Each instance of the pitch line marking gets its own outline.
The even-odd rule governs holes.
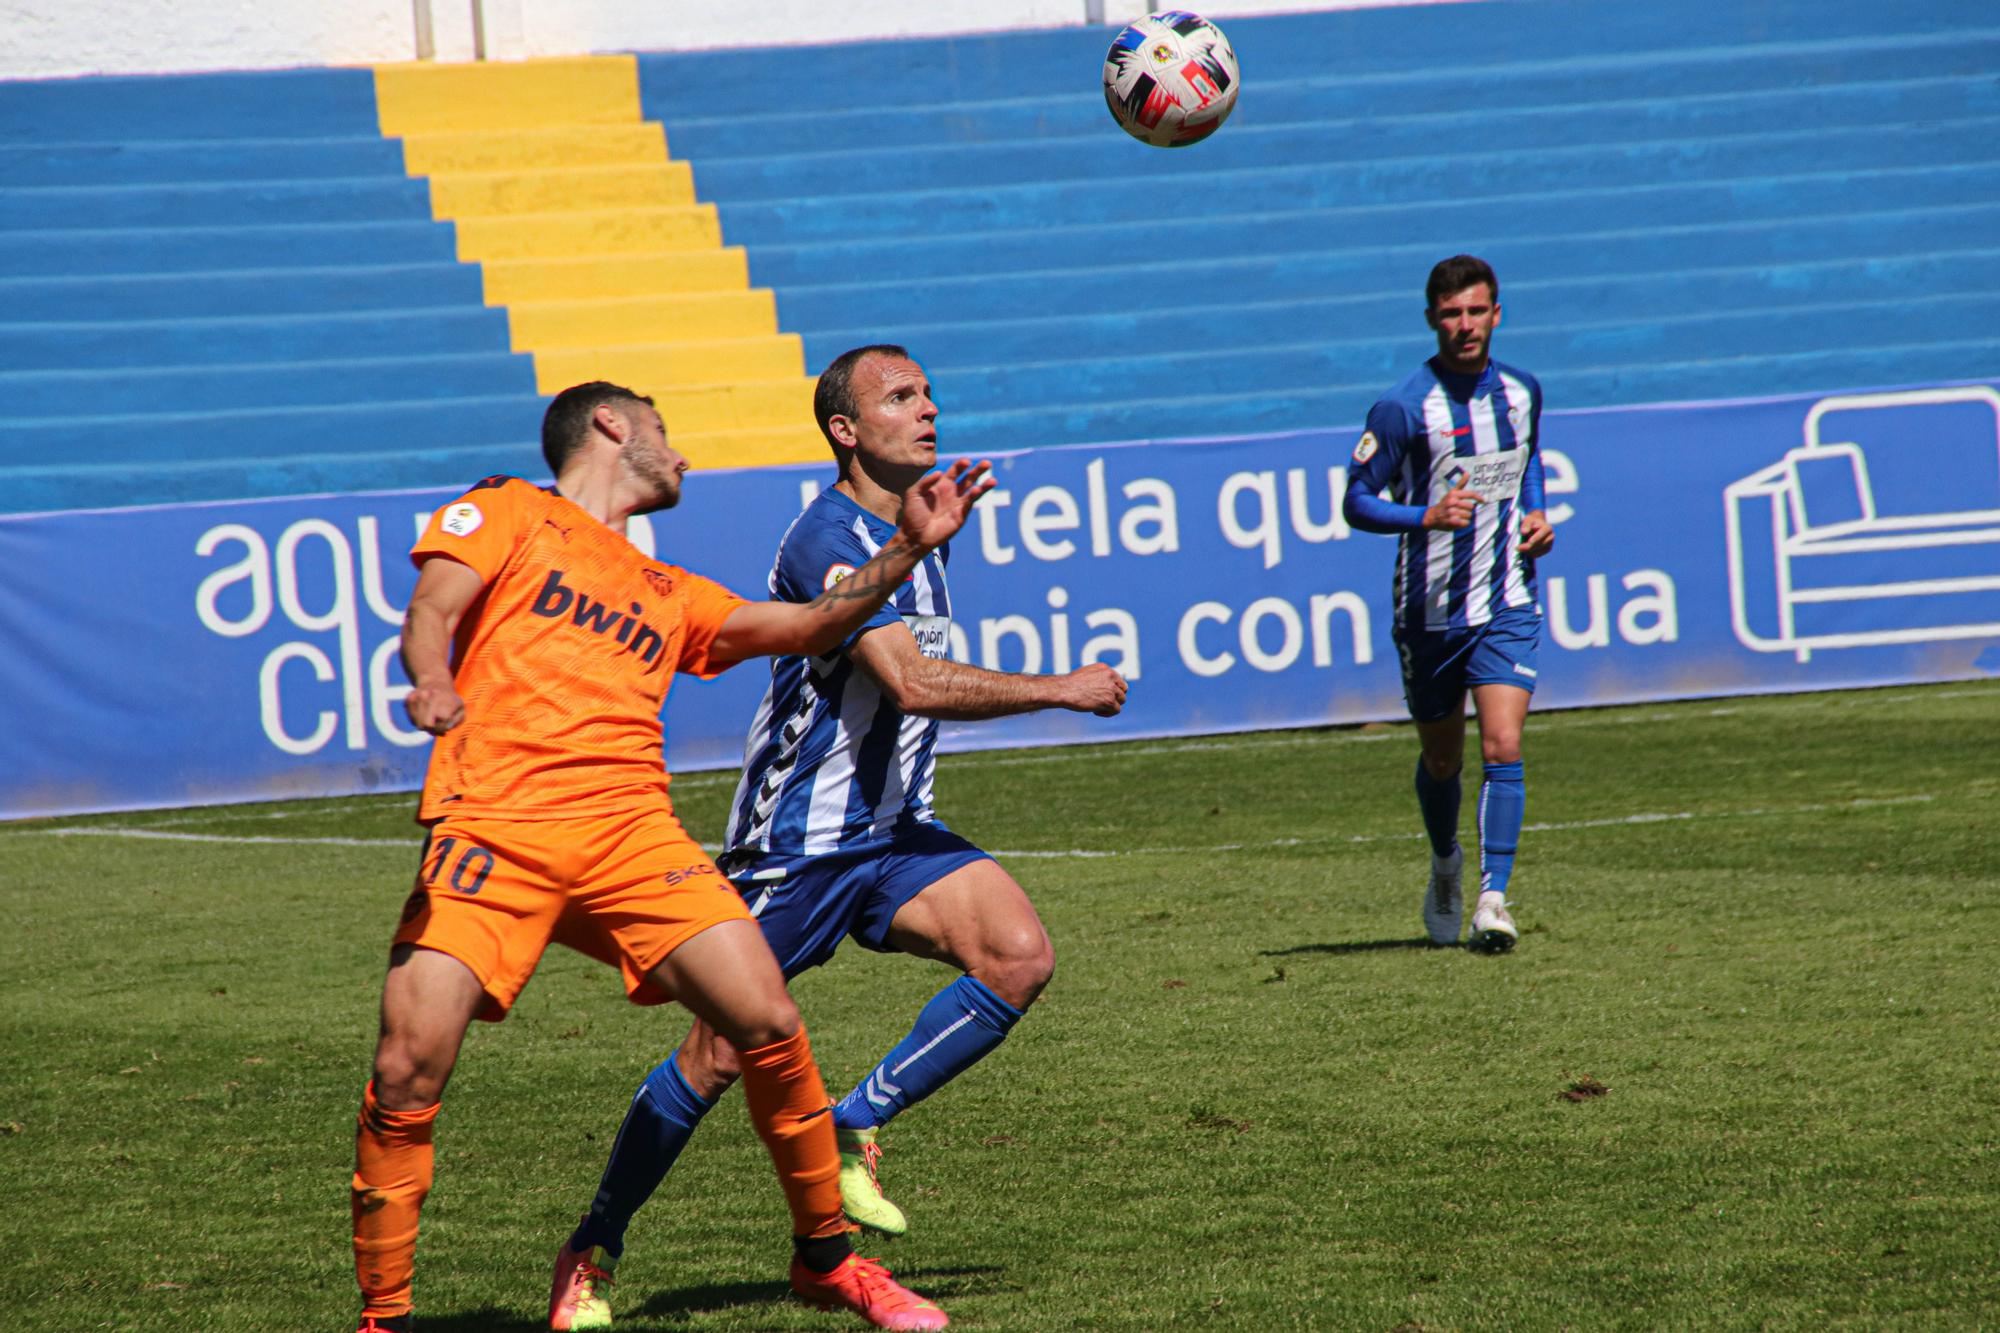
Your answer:
[[[1882,691],[1866,690],[1846,692],[1868,697],[1852,699],[1787,696],[1748,696],[1704,709],[1629,706],[1617,709],[1578,709],[1555,715],[1534,715],[1529,726],[1532,732],[1669,723],[1690,717],[1725,718],[1785,709],[1872,708],[1941,699],[1993,698],[1994,689],[1971,688],[1885,696]],[[1021,755],[1000,751],[957,752],[946,756],[969,765],[1004,767],[1166,754],[1370,743],[1413,740],[1413,734],[1405,722],[1380,722],[1377,730],[1296,731],[1277,735],[1124,742],[1105,742],[1118,745],[1118,754],[1106,757],[1097,746],[1065,747],[1045,754]]]
[[[1341,730],[1258,736],[1254,734],[1148,742],[1106,742],[1119,745],[1119,757],[1379,742],[1411,739],[1404,723],[1394,723],[1375,731]],[[1815,708],[1872,708],[1927,700],[1994,697],[1994,689],[1975,688],[1894,694],[1876,690],[1846,691],[1859,697],[1750,696],[1694,712],[1695,716],[1725,718],[1768,709]],[[360,794],[295,803],[282,810],[248,813],[212,812],[151,820],[143,824],[115,826],[119,830],[144,830],[307,817],[337,810],[349,802],[398,798],[414,802],[415,792]],[[1580,710],[1534,717],[1533,730],[1639,725],[1690,716],[1687,709]],[[1029,755],[998,751],[955,752],[944,756],[957,766],[1004,767],[1084,761],[1103,762],[1102,746],[1088,745]],[[672,785],[683,790],[735,784],[740,776],[733,770],[714,770],[674,776]],[[68,829],[0,831],[0,837],[34,832],[73,833],[82,830]],[[99,835],[114,826],[98,826]]]
[[[314,845],[360,847],[393,847],[405,849],[420,846],[422,839],[375,839],[332,837],[287,837],[263,835],[236,835],[204,834],[125,826],[103,826],[99,827],[70,827],[9,831],[6,836],[107,837],[198,843],[256,845]]]
[[[1648,812],[1603,819],[1524,824],[1523,833],[1565,832],[1677,822],[1834,812],[1925,803],[1938,799],[1934,794],[1921,793],[1897,797],[1857,798],[1851,801],[1717,811]],[[1311,846],[1365,844],[1424,840],[1429,835],[1419,832],[1277,839],[1254,843],[1236,843],[1205,846],[1171,846],[1106,850],[994,850],[992,856],[1027,859],[1108,859],[1127,856],[1170,855],[1240,852]]]
[[[1641,812],[1623,816],[1587,820],[1542,822],[1524,825],[1523,833],[1550,833],[1685,822],[1841,812],[1929,803],[1939,798],[1930,792],[1898,796],[1716,811]],[[1420,841],[1428,835],[1414,832],[1277,838],[1263,841],[1195,846],[1166,846],[1114,849],[992,850],[992,856],[1019,859],[1111,859],[1120,857],[1248,852],[1285,848]],[[111,837],[217,844],[264,845],[302,845],[413,848],[421,845],[422,839],[380,839],[204,834],[145,828],[103,826],[53,828],[10,831],[4,836]]]

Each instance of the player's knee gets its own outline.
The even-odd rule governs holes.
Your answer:
[[[755,1050],[789,1039],[800,1031],[802,1024],[799,1013],[788,994],[780,990],[776,996],[760,1005],[734,1017],[730,1029],[723,1034],[737,1050]],[[733,1065],[735,1054],[733,1050],[729,1055]]]
[[[1462,751],[1457,751],[1447,754],[1434,754],[1426,750],[1422,755],[1422,761],[1429,776],[1436,781],[1447,781],[1460,773],[1463,763]]]
[[[1521,756],[1521,732],[1517,729],[1497,729],[1491,732],[1483,732],[1481,737],[1482,759],[1487,764],[1520,762]]]
[[[388,1110],[416,1110],[438,1103],[451,1068],[450,1060],[419,1049],[408,1043],[388,1040],[378,1049],[373,1072],[373,1083],[377,1103]]]
[[[741,1077],[741,1064],[735,1048],[718,1034],[710,1032],[704,1039],[684,1045],[677,1058],[683,1079],[697,1095],[710,1102],[718,1098]]]
[[[1052,980],[1055,963],[1053,947],[1045,932],[1038,930],[1023,930],[1014,933],[992,949],[982,966],[972,969],[974,975],[1005,1002],[1017,1009],[1026,1009]]]
[[[710,1097],[719,1095],[741,1077],[741,1063],[736,1049],[727,1042],[718,1038],[712,1045],[708,1066],[711,1081],[715,1084],[715,1091]]]

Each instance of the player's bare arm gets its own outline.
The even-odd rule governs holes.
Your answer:
[[[1422,522],[1424,528],[1434,530],[1455,530],[1464,528],[1472,522],[1478,505],[1485,503],[1484,496],[1467,488],[1455,487],[1425,511]]]
[[[977,500],[994,486],[989,462],[970,463],[960,459],[947,473],[929,473],[905,491],[898,531],[871,560],[808,603],[760,602],[747,604],[730,615],[714,639],[714,653],[723,658],[737,659],[765,655],[820,655],[838,646],[888,601],[928,553],[955,535],[963,526]]]
[[[1101,663],[1089,664],[1073,672],[1058,674],[1005,673],[924,655],[907,625],[893,624],[870,630],[849,652],[857,667],[873,680],[901,713],[942,720],[973,721],[1054,708],[1114,717],[1122,708],[1129,685],[1119,672]]]
[[[1523,514],[1521,525],[1521,539],[1518,549],[1523,555],[1533,558],[1545,555],[1552,549],[1554,538],[1553,527],[1543,511],[1537,510]]]
[[[440,736],[464,720],[465,708],[455,688],[450,649],[460,620],[485,585],[481,576],[468,566],[448,557],[435,556],[425,562],[405,614],[401,637],[402,661],[413,686],[404,703],[414,725],[427,732]]]

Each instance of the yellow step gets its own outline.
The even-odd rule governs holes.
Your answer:
[[[767,289],[747,290],[605,300],[519,303],[508,307],[514,351],[619,345],[640,337],[682,342],[777,333],[774,295]]]
[[[526,214],[456,220],[458,257],[464,262],[567,257],[578,255],[639,254],[719,248],[722,238],[714,205],[696,204],[684,206],[583,213]]]
[[[689,459],[694,468],[753,467],[812,462],[826,463],[831,474],[833,459],[828,443],[811,421],[800,427],[768,428],[706,432],[691,432],[673,436],[674,447]]]
[[[565,124],[633,123],[641,119],[635,57],[624,55],[459,64],[414,63],[379,66],[374,70],[380,129],[387,136],[443,131],[490,130]]]
[[[742,290],[748,287],[747,256],[740,246],[633,256],[585,256],[580,258],[489,261],[483,265],[485,299],[489,306],[522,301],[542,301],[661,295],[720,290]]]
[[[555,125],[547,128],[416,134],[403,139],[406,172],[412,176],[448,172],[468,172],[592,166],[662,164],[669,160],[663,129],[656,121],[616,125]]]
[[[659,164],[471,173],[460,172],[432,174],[429,179],[434,217],[444,219],[608,210],[633,207],[676,207],[696,204],[691,167],[682,161]]]
[[[804,375],[802,341],[794,333],[760,337],[538,350],[534,358],[538,393],[552,395],[574,385],[603,379],[650,395],[677,387]]]
[[[799,376],[790,379],[662,388],[638,385],[628,386],[653,398],[672,435],[755,429],[791,430],[804,423],[816,430],[811,409],[815,381]]]

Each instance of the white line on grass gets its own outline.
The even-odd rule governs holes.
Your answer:
[[[151,828],[98,826],[94,827],[66,827],[10,831],[6,836],[107,837],[199,843],[283,845],[311,845],[408,848],[420,845],[421,838],[371,839],[336,837],[285,837],[261,835],[230,835],[177,832]]]
[[[1716,811],[1644,812],[1600,819],[1537,823],[1524,826],[1524,833],[1550,833],[1680,822],[1839,812],[1925,803],[1938,799],[1934,793],[1917,793],[1899,796]],[[995,850],[993,856],[1021,859],[1104,859],[1133,856],[1203,854],[1262,851],[1282,848],[1415,841],[1427,836],[1421,832],[1276,838],[1263,841],[1196,846],[1160,846],[1113,849]],[[421,839],[377,839],[201,834],[132,827],[100,826],[13,830],[5,836],[92,836],[219,844],[264,845],[307,845],[412,848],[420,845]]]
[[[280,810],[253,812],[227,808],[203,810],[199,813],[174,817],[151,819],[142,824],[123,825],[118,827],[137,829],[158,829],[256,821],[272,821],[316,817],[340,812],[358,801],[383,799],[382,794],[371,796],[355,796],[299,802]],[[406,800],[414,794],[400,793]]]
[[[1276,734],[1245,733],[1239,736],[1118,743],[1115,754],[1106,755],[1103,746],[1090,745],[1069,747],[1031,754],[1013,754],[1003,751],[961,752],[951,757],[964,764],[1001,767],[1112,759],[1183,753],[1411,741],[1415,736],[1406,722],[1364,724],[1372,729],[1305,730]],[[1530,724],[1532,732],[1654,724],[1692,717],[1729,718],[1757,711],[1828,708],[1870,708],[1930,700],[1993,697],[1995,690],[1975,688],[1892,694],[1871,690],[1846,692],[1860,697],[1745,696],[1732,703],[1702,709],[1661,706],[1649,708],[1579,709],[1557,714],[1535,716]]]
[[[1187,753],[1218,752],[1411,740],[1407,724],[1380,723],[1373,729],[1306,730],[1276,734],[1248,733],[1215,737],[1116,743],[1116,754],[1107,756],[1100,745],[1071,746],[1025,754],[1002,751],[960,752],[947,757],[955,764],[980,767],[1010,767]],[[1681,707],[1582,709],[1534,718],[1534,731],[1638,725],[1689,717],[1727,718],[1754,711],[1813,708],[1869,708],[1928,700],[1994,696],[1995,689],[1913,690],[1906,695],[1871,689],[1824,696],[1749,696],[1701,710]],[[310,817],[337,810],[347,802],[400,795],[414,803],[415,793],[378,793],[371,796],[324,798],[288,805],[286,809],[253,813],[216,809],[133,824],[93,826],[92,833],[105,837],[110,831],[148,830]],[[733,785],[740,779],[735,771],[711,771],[673,777],[673,787],[684,790]],[[20,830],[53,834],[84,831],[77,829]],[[403,845],[386,839],[380,845]]]
[[[1721,811],[1645,812],[1603,819],[1528,824],[1523,826],[1523,833],[1564,832],[1673,822],[1748,818],[1843,811],[1924,803],[1937,799],[1933,794],[1924,793],[1885,798],[1856,798],[1850,801]],[[1428,835],[1420,831],[1388,834],[1365,834],[1309,838],[1283,838],[1254,843],[1238,843],[1203,846],[1171,846],[1109,850],[1020,850],[992,852],[999,857],[1046,859],[1099,859],[1123,856],[1166,855],[1254,851],[1294,847],[1424,840]]]

